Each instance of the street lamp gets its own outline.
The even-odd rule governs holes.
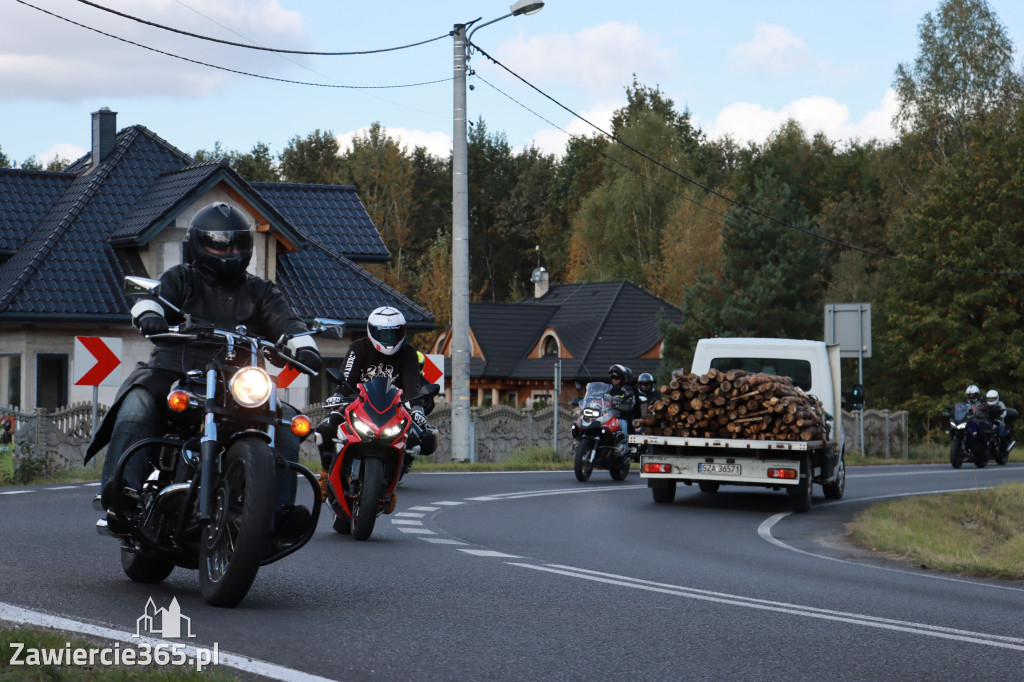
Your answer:
[[[466,109],[467,29],[480,19],[465,24],[455,24],[453,32],[454,46],[453,166],[452,288],[451,356],[452,360],[452,404],[451,413],[452,459],[470,459],[473,453],[470,440],[470,363],[471,355],[469,329],[469,267],[468,166],[467,114]],[[545,4],[539,0],[519,0],[510,6],[510,13],[475,27],[473,31],[511,16],[537,13]]]

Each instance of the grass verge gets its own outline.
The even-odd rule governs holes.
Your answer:
[[[853,541],[873,551],[926,568],[979,577],[990,577],[1012,580],[1024,580],[1024,484],[1005,484],[990,489],[925,496],[880,503],[858,514],[847,528]]]

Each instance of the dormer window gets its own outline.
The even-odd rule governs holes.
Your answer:
[[[554,335],[549,335],[542,341],[542,357],[559,357],[559,347],[557,339]]]

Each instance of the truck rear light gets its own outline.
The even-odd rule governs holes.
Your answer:
[[[671,473],[671,465],[666,463],[644,463],[642,468],[644,473]]]
[[[787,468],[768,468],[768,478],[793,479],[798,479],[798,470]]]

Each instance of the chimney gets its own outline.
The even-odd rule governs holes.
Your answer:
[[[92,166],[96,167],[106,158],[115,147],[116,137],[116,112],[112,112],[108,107],[102,107],[97,111],[92,113]]]
[[[535,285],[534,295],[535,299],[542,298],[549,291],[549,272],[542,266],[535,269],[532,274],[531,278]]]

